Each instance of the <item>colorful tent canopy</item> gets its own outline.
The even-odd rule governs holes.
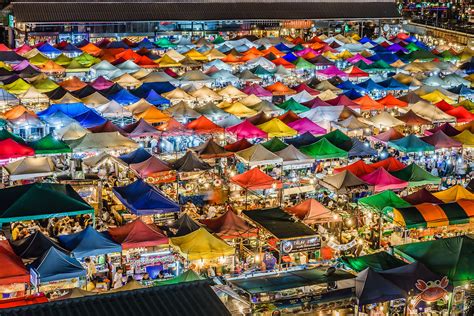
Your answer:
[[[428,184],[440,184],[441,179],[432,175],[431,174],[414,163],[413,163],[400,170],[391,172],[391,174],[398,178],[409,182],[410,187],[416,186],[420,186]]]
[[[252,237],[257,235],[257,229],[251,226],[244,220],[240,217],[236,215],[233,211],[229,209],[223,214],[217,218],[201,220],[202,225],[203,224],[213,232],[223,239],[248,238]]]
[[[340,220],[341,219],[337,215],[333,215],[333,213],[320,203],[314,199],[308,199],[294,206],[286,208],[285,210],[290,213],[296,216],[306,224],[312,225],[314,224],[332,222]]]
[[[283,166],[290,166],[290,168],[296,167],[297,166],[301,166],[306,167],[310,166],[314,163],[314,159],[304,154],[295,147],[292,145],[290,145],[285,148],[279,151],[278,151],[274,153],[283,159]]]
[[[235,176],[230,179],[231,182],[236,184],[248,190],[261,190],[273,188],[282,188],[282,182],[271,177],[263,172],[258,168],[254,168],[241,174]]]
[[[121,252],[122,248],[121,246],[108,238],[103,234],[95,230],[92,226],[89,226],[80,232],[67,235],[61,235],[58,237],[61,244],[73,254],[75,258],[83,258],[91,256],[95,256],[117,252]]]
[[[282,159],[272,152],[266,148],[261,144],[257,144],[253,146],[235,153],[236,157],[238,158],[250,166],[260,165],[277,164],[282,163]]]
[[[20,257],[16,255],[7,240],[0,240],[0,264],[2,265],[2,269],[0,271],[0,285],[10,285],[16,283],[27,283],[30,281],[30,277],[29,273],[26,269]]]
[[[444,202],[437,198],[425,188],[422,188],[417,191],[413,193],[403,197],[401,198],[412,205],[416,205],[424,203],[438,204],[442,204]]]
[[[179,172],[191,172],[202,171],[212,169],[212,167],[207,163],[200,159],[197,155],[197,154],[190,150],[188,150],[185,155],[174,162],[173,161],[172,168],[175,170]]]
[[[442,131],[440,130],[439,130],[428,136],[422,137],[420,139],[425,142],[431,145],[436,149],[449,148],[457,148],[462,147],[462,143],[452,138],[451,138]]]
[[[69,252],[67,250],[62,248],[58,243],[49,237],[44,235],[42,232],[37,230],[33,233],[25,238],[12,241],[10,243],[14,251],[17,255],[23,259],[35,259],[41,256],[46,252],[52,247],[54,247],[65,253]]]
[[[49,134],[44,137],[38,140],[27,143],[34,150],[36,154],[56,154],[71,153],[72,151],[66,143],[56,138],[51,134]]]
[[[0,143],[0,160],[5,160],[17,158],[34,155],[34,150],[31,148],[25,145],[16,142],[15,140],[8,138],[9,139],[1,140]]]
[[[404,188],[408,186],[408,182],[399,179],[393,176],[387,171],[384,168],[380,167],[370,173],[362,176],[360,178],[370,184],[374,186],[374,192],[378,192],[388,190],[399,190]]]
[[[149,157],[151,158],[138,163],[133,163],[129,165],[130,168],[139,174],[140,177],[144,179],[148,177],[157,177],[164,172],[170,171],[171,169],[169,165],[165,162],[154,156]]]
[[[179,212],[179,205],[165,196],[155,188],[140,179],[128,185],[121,187],[114,187],[113,192],[117,197],[129,210],[135,214],[140,215],[161,214]]]
[[[345,170],[337,174],[328,176],[320,180],[320,184],[324,187],[332,191],[340,192],[341,193],[349,191],[353,189],[360,188],[367,188],[368,184],[364,181],[347,170]]]
[[[233,155],[233,153],[231,152],[226,151],[223,147],[219,145],[211,138],[202,144],[196,147],[192,148],[202,159],[206,159],[219,158],[228,157]]]
[[[37,277],[36,281],[38,284],[47,282],[63,280],[82,277],[86,277],[86,271],[78,261],[53,247],[51,247],[43,256],[35,260],[29,267],[34,270]]]
[[[224,131],[224,129],[211,121],[206,117],[202,115],[197,119],[188,123],[186,126],[188,128],[195,131],[197,133],[202,134],[206,134],[219,133]]]
[[[315,159],[326,159],[343,158],[347,158],[347,152],[337,147],[325,138],[323,138],[310,145],[303,146],[299,148],[301,152]]]
[[[27,157],[22,159],[11,162],[5,165],[4,167],[6,171],[9,176],[11,181],[19,180],[30,179],[49,176],[53,174],[55,170],[55,165],[50,157]]]
[[[300,134],[303,134],[307,132],[318,135],[320,134],[324,134],[327,132],[326,129],[318,125],[307,118],[301,118],[297,120],[292,122],[287,123],[287,125],[295,130]]]
[[[139,218],[122,226],[114,228],[109,228],[108,233],[114,241],[121,244],[122,248],[126,249],[147,247],[151,247],[168,244],[168,239],[164,233],[159,228],[152,224],[146,224]]]
[[[396,149],[406,153],[413,152],[419,152],[434,151],[435,147],[425,142],[416,136],[412,134],[397,140],[389,141],[388,145]]]
[[[262,144],[263,147],[274,153],[278,151],[280,151],[288,147],[288,145],[286,144],[278,138],[276,137],[274,137],[269,140],[263,143]]]
[[[363,198],[359,199],[358,202],[359,204],[373,209],[379,212],[386,213],[394,208],[401,207],[408,207],[412,205],[401,198],[391,190],[387,190],[380,193]]]
[[[441,200],[445,203],[455,202],[461,200],[474,200],[474,193],[472,193],[468,190],[462,186],[458,184],[458,185],[453,186],[445,190],[434,193],[433,192],[433,196],[440,200]]]
[[[402,289],[369,267],[363,271],[359,273],[356,279],[356,295],[359,306],[394,300],[403,298],[407,296],[407,292]]]
[[[228,245],[223,241],[213,236],[205,228],[199,228],[199,229],[184,236],[170,238],[171,244],[178,248],[181,254],[188,260],[210,259],[214,259],[225,256],[230,256],[234,254],[235,250],[234,248]]]
[[[298,134],[298,132],[287,125],[281,121],[277,118],[274,118],[269,121],[265,123],[261,124],[256,127],[260,128],[263,131],[267,133],[268,133],[268,137],[283,137],[294,136]]]
[[[357,272],[364,270],[369,267],[375,271],[382,271],[403,266],[407,265],[405,262],[395,257],[384,251],[376,253],[357,257],[353,257],[345,256],[341,257],[341,261],[347,266],[353,270]]]
[[[369,165],[375,169],[381,167],[385,169],[390,172],[397,171],[405,168],[407,166],[395,158],[394,157],[390,157],[383,160],[377,162]]]

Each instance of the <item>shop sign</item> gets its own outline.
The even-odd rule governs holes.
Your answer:
[[[282,240],[280,244],[281,253],[286,254],[301,252],[316,251],[314,250],[320,249],[321,245],[320,236],[311,236],[313,237],[295,239],[287,240]]]

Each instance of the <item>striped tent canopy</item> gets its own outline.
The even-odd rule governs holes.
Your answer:
[[[438,204],[425,203],[408,207],[397,208],[393,210],[393,218],[394,222],[409,229],[412,228],[427,228],[444,226],[464,224],[470,223],[472,218],[474,221],[474,201],[466,200],[461,200],[452,203]]]

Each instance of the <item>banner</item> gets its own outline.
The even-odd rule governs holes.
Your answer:
[[[314,236],[312,237],[287,240],[283,240],[280,242],[281,254],[287,254],[301,252],[305,252],[314,251],[321,248],[321,241],[319,236]]]

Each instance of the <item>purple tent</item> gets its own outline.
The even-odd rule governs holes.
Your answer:
[[[273,96],[271,92],[263,88],[257,84],[252,84],[252,85],[245,87],[242,91],[248,95],[254,94],[255,96],[260,97],[271,97]]]

